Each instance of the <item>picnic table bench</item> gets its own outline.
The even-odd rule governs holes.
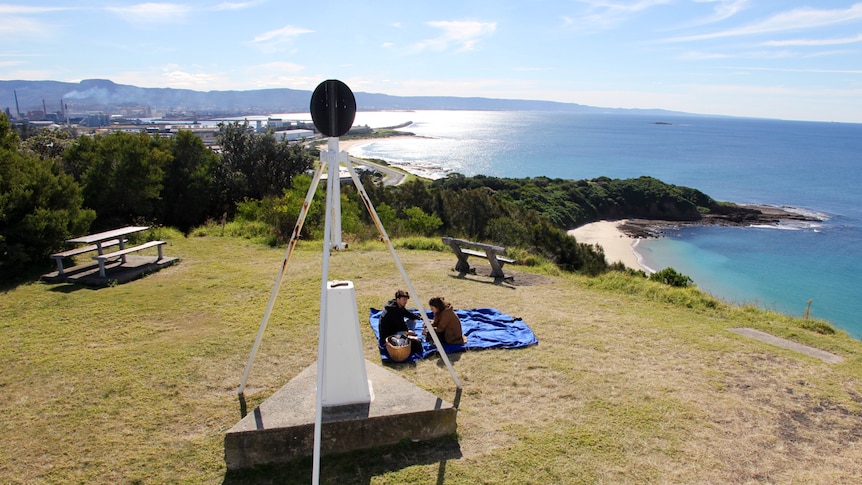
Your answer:
[[[166,241],[154,240],[143,244],[127,248],[124,248],[110,253],[93,256],[93,259],[97,261],[99,265],[99,274],[102,278],[106,277],[105,264],[108,260],[114,259],[119,257],[124,264],[126,261],[126,255],[129,253],[143,250],[154,246],[158,248],[158,256],[156,260],[157,262],[163,258],[162,249],[162,245],[166,245]]]
[[[462,275],[467,273],[472,272],[468,260],[469,256],[481,257],[487,259],[492,269],[490,276],[496,279],[511,280],[511,277],[506,277],[502,268],[505,263],[514,263],[514,260],[506,257],[507,251],[504,247],[470,241],[449,237],[443,237],[441,241],[451,247],[458,259],[455,270],[460,272]]]
[[[63,261],[64,259],[89,252],[96,251],[101,255],[104,248],[115,246],[121,243],[121,239],[114,239],[105,241],[98,245],[94,244],[70,249],[49,255],[50,257],[56,261],[59,276],[65,276]],[[127,242],[125,239],[123,243]]]
[[[94,251],[98,253],[91,258],[99,264],[99,277],[106,278],[106,262],[119,258],[122,262],[126,264],[126,255],[130,253],[143,250],[152,247],[158,247],[158,261],[163,258],[161,246],[167,243],[163,241],[150,241],[136,246],[126,247],[127,240],[126,236],[149,229],[149,226],[128,226],[120,228],[66,240],[66,244],[81,244],[85,245],[49,255],[57,262],[59,276],[64,276],[63,260],[69,257]],[[119,245],[119,250],[106,253],[104,249]]]

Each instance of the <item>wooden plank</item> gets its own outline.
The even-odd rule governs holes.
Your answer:
[[[112,259],[129,253],[138,251],[152,247],[161,245],[166,244],[166,241],[150,241],[140,245],[127,248],[109,253],[93,256],[93,259],[100,261],[104,261],[108,259]]]
[[[67,240],[66,242],[72,244],[88,244],[95,243],[99,241],[122,237],[133,233],[143,231],[148,229],[148,226],[129,226],[126,227],[80,237]]]
[[[451,246],[456,245],[460,247],[465,247],[477,250],[485,251],[490,250],[498,254],[505,254],[506,250],[504,247],[476,242],[455,238],[447,237],[443,237],[442,240],[443,243]]]
[[[488,257],[486,252],[475,251],[470,249],[460,248],[461,252],[468,255],[486,258]]]
[[[125,255],[129,253],[138,251],[152,247],[158,247],[158,256],[157,261],[162,259],[162,245],[166,244],[166,241],[149,241],[149,242],[136,246],[119,250],[114,252],[95,256],[92,256],[94,260],[98,261],[99,265],[99,273],[100,277],[104,278],[106,277],[105,266],[105,261],[118,257],[122,258],[122,262],[125,263]]]
[[[85,246],[71,249],[64,251],[56,253],[50,255],[50,257],[55,259],[60,258],[64,258],[74,256],[99,249],[97,245],[88,245],[90,246]],[[121,242],[118,238],[113,240],[104,242],[102,245],[103,249],[105,247],[117,245]]]
[[[99,245],[88,245],[90,246],[79,247],[56,253],[50,255],[50,258],[54,259],[56,262],[58,270],[58,275],[62,276],[65,274],[63,264],[63,259],[88,252],[99,250]],[[114,239],[114,240],[103,242],[101,247],[112,246],[120,244],[120,239]]]

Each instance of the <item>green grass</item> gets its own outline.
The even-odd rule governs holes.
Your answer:
[[[438,293],[462,308],[491,307],[524,318],[541,343],[528,349],[472,352],[451,356],[463,388],[455,438],[323,458],[323,483],[744,483],[748,482],[847,483],[862,475],[862,343],[841,332],[822,334],[811,321],[718,301],[691,288],[674,288],[617,273],[594,278],[563,274],[543,266],[506,265],[517,286],[493,285],[486,276],[456,277],[452,253],[431,240],[396,240],[399,257],[424,303]],[[223,434],[241,418],[236,391],[285,251],[241,238],[220,237],[213,228],[188,238],[166,229],[158,237],[169,240],[164,254],[181,258],[181,263],[127,284],[97,290],[62,284],[25,283],[0,294],[0,413],[0,483],[310,483],[311,460],[242,474],[227,474],[223,460]],[[301,242],[290,262],[275,309],[247,383],[246,396],[250,410],[316,360],[321,261],[320,242]],[[381,306],[403,282],[384,244],[368,241],[332,255],[329,278],[354,281],[366,358],[379,361],[366,309]],[[436,359],[389,369],[450,402],[456,392],[446,368]],[[748,326],[841,355],[847,360],[835,365],[742,337],[725,329]]]

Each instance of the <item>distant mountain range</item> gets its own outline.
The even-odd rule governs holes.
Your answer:
[[[111,114],[126,113],[141,115],[194,114],[200,117],[234,115],[308,112],[312,91],[285,88],[238,91],[201,91],[167,88],[146,88],[117,84],[109,80],[92,79],[74,83],[51,81],[0,81],[0,108],[12,116],[33,117],[38,113],[60,113],[64,109],[74,113],[99,112]],[[497,99],[476,97],[422,96],[394,96],[373,93],[353,92],[360,111],[387,110],[531,110],[594,113],[645,114],[665,115],[670,114],[683,115],[687,113],[656,109],[628,109],[595,107],[578,104],[546,101]]]

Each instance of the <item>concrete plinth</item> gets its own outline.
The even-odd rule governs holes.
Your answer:
[[[179,259],[175,257],[165,257],[158,259],[154,256],[126,255],[126,263],[119,260],[112,261],[105,263],[106,277],[100,277],[98,264],[93,262],[67,268],[62,276],[56,271],[42,275],[41,279],[48,283],[74,283],[92,287],[105,287],[114,283],[121,284],[140,278],[147,274],[156,272],[166,267],[179,263]]]
[[[457,410],[453,405],[421,389],[394,373],[366,360],[366,369],[371,392],[371,402],[367,404],[324,408],[321,433],[321,455],[340,453],[399,443],[403,440],[422,441],[455,434]],[[313,454],[316,398],[317,363],[313,363],[230,429],[225,436],[225,461],[230,471],[252,468],[261,465],[285,463]]]

